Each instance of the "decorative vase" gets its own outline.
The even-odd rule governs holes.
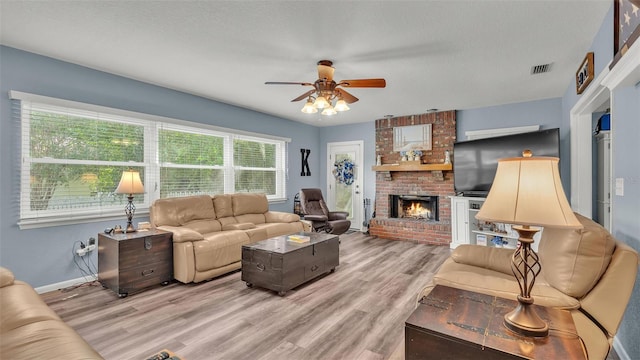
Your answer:
[[[413,159],[415,161],[420,161],[420,159],[421,161],[420,156],[416,155]]]
[[[409,156],[405,155],[402,157],[402,161],[408,161],[408,157]]]
[[[445,157],[444,164],[449,164],[451,163],[451,159],[449,150],[446,150],[445,153]]]
[[[377,155],[376,165],[379,166],[381,166],[382,165],[381,160],[381,155]]]

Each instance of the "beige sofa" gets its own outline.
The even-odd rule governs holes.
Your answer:
[[[603,228],[592,220],[576,214],[585,229],[577,230],[544,229],[538,251],[543,271],[536,279],[532,294],[536,304],[571,310],[578,333],[585,345],[590,359],[606,359],[632,293],[638,269],[638,254],[634,249],[615,239]],[[434,285],[443,285],[507,298],[516,299],[519,289],[510,267],[513,250],[471,245],[464,245],[456,248],[435,275],[431,284],[419,294],[419,298],[429,293]]]
[[[0,266],[0,359],[24,360],[41,359],[67,359],[71,360],[90,359],[103,359],[84,339],[65,323],[59,317],[41,298],[29,284],[15,279],[11,271]]]
[[[155,201],[150,208],[150,222],[153,227],[173,232],[174,278],[184,283],[201,282],[237,269],[241,267],[241,246],[273,237],[309,230],[309,226],[302,222],[297,214],[271,211],[265,194],[239,193],[210,196],[206,195],[186,197],[160,199]]]

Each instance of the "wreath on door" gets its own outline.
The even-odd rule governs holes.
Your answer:
[[[338,183],[349,185],[353,184],[354,180],[354,169],[355,165],[351,159],[345,158],[346,159],[339,160],[334,163],[333,175]]]

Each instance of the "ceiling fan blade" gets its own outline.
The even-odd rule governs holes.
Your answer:
[[[325,79],[325,77],[329,83],[333,80],[333,75],[335,70],[333,67],[322,64],[318,64],[317,66],[319,79]]]
[[[266,85],[293,85],[310,86],[314,86],[314,84],[306,82],[265,82]]]
[[[343,80],[337,85],[340,85],[344,87],[374,88],[382,88],[386,87],[386,83],[385,79],[381,78],[377,78],[373,79],[365,79]]]
[[[340,94],[341,98],[346,102],[350,104],[358,101],[359,99],[346,91],[347,90],[337,88],[335,91]]]
[[[310,95],[314,93],[315,93],[316,90],[314,89],[312,90],[310,90],[307,92],[292,100],[290,101],[293,102],[299,101],[306,98]]]

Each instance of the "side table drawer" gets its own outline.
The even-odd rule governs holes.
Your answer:
[[[172,260],[172,243],[170,237],[146,236],[126,241],[120,244],[119,255],[119,266],[121,270],[140,266],[142,265]]]
[[[121,286],[139,283],[143,283],[151,279],[156,279],[152,284],[160,283],[171,279],[171,270],[166,262],[160,262],[125,270],[120,272],[120,282]]]

